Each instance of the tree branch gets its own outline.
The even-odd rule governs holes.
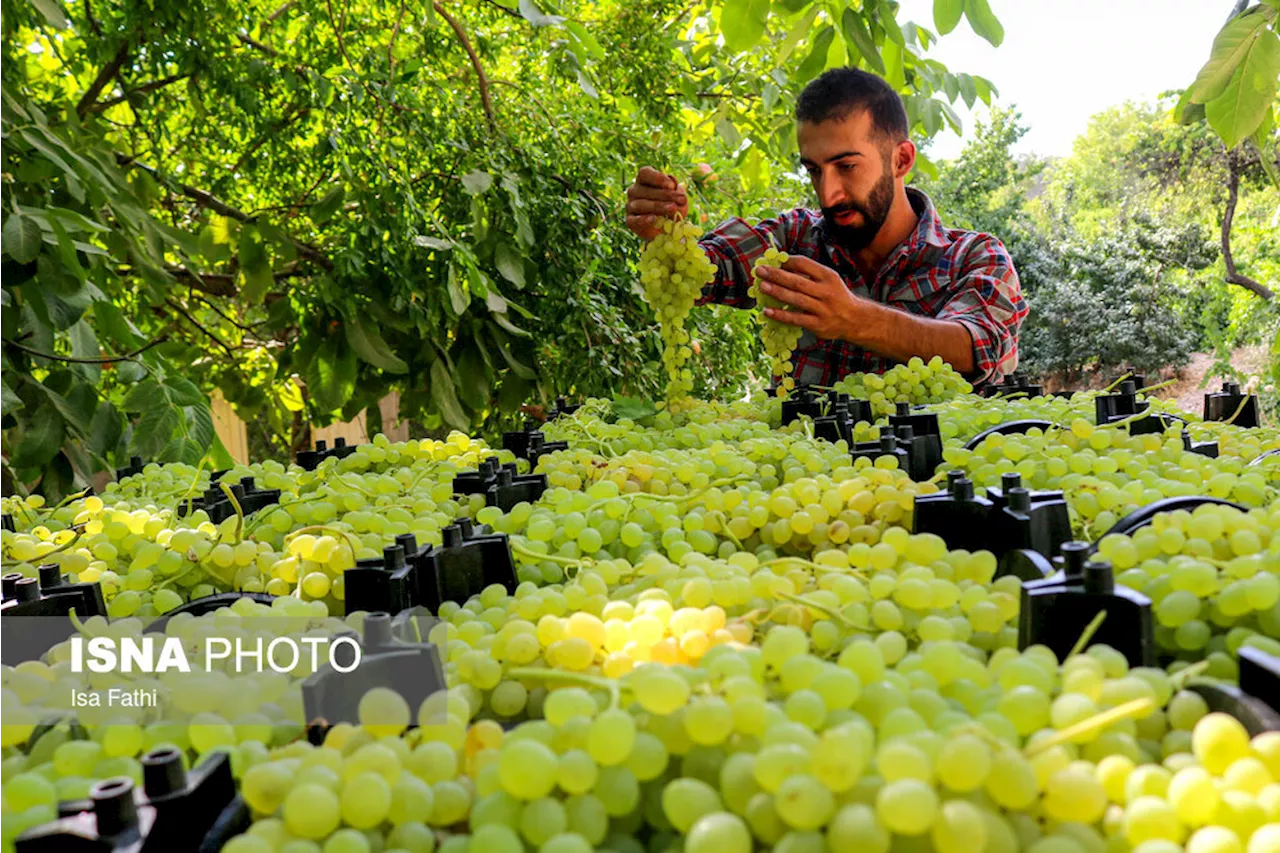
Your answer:
[[[267,26],[273,23],[282,15],[296,4],[296,0],[289,0],[279,7],[268,16],[264,25]]]
[[[177,181],[169,180],[152,167],[144,165],[132,157],[117,152],[117,162],[123,166],[133,166],[148,172],[159,181],[175,188],[183,195],[200,205],[223,215],[241,222],[249,222],[255,218],[229,205],[207,192]],[[300,254],[327,270],[332,270],[332,263],[326,255],[317,248],[292,237],[288,237],[289,242],[296,247]]]
[[[506,6],[493,0],[485,0],[488,4],[510,16],[519,20],[523,20],[523,16],[515,9]]]
[[[213,296],[231,297],[239,292],[235,286],[236,274],[230,273],[198,273],[181,266],[171,265],[165,267],[165,271],[191,288]],[[275,280],[309,276],[307,271],[291,266],[272,273]]]
[[[80,364],[106,364],[127,361],[136,361],[136,356],[168,340],[168,335],[163,335],[131,353],[119,356],[99,357],[94,358],[86,357],[70,357],[42,352],[25,346],[9,339],[4,339],[3,343],[37,357],[60,362]]]
[[[81,97],[76,106],[77,114],[82,117],[96,101],[101,92],[116,75],[128,57],[129,51],[129,43],[126,38],[121,44],[113,58],[101,69],[95,79]]]
[[[174,75],[142,85],[120,96],[92,104],[89,111],[98,112],[125,101],[132,95],[151,92],[188,78],[193,75],[187,73]]]
[[[280,57],[279,52],[267,45],[241,33],[237,33],[236,38],[242,43],[271,57]]]
[[[231,358],[235,359],[236,355],[233,349],[208,329],[201,324],[185,309],[177,303],[170,299],[166,299],[164,302],[180,314],[199,330],[221,347]]]
[[[100,26],[93,13],[91,0],[84,0],[85,12],[87,21],[92,32],[97,36],[101,36],[102,32]]]
[[[497,126],[493,111],[487,77],[478,57],[465,31],[457,19],[446,11],[438,0],[432,0],[432,6],[439,15],[443,17],[454,31],[467,54],[477,75],[484,113],[491,131],[497,132]]]
[[[1240,168],[1238,160],[1235,155],[1228,152],[1228,198],[1223,218],[1221,234],[1221,245],[1226,272],[1225,281],[1244,287],[1264,299],[1271,300],[1275,295],[1273,291],[1255,280],[1237,272],[1230,245],[1230,235],[1237,203]]]

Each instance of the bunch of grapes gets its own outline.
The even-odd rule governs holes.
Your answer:
[[[669,403],[680,403],[688,398],[693,388],[692,371],[685,365],[692,356],[691,339],[685,327],[685,321],[704,285],[714,280],[715,267],[699,244],[700,231],[690,220],[662,218],[660,222],[660,233],[643,248],[639,265],[645,298],[657,316],[664,348],[663,363],[668,375],[666,394]]]
[[[942,402],[960,397],[970,400],[967,396],[972,392],[972,385],[937,355],[926,362],[918,357],[912,357],[907,363],[895,365],[883,374],[865,373],[852,373],[837,382],[834,388],[855,398],[869,400],[876,415],[883,416],[894,413],[896,403],[903,402],[918,404]]]
[[[778,379],[777,397],[785,397],[795,386],[792,354],[803,332],[800,327],[780,322],[767,317],[761,312],[756,316],[762,327],[761,334],[765,351],[770,360],[772,375]],[[753,266],[752,279],[748,292],[761,308],[772,308],[791,311],[791,306],[761,292],[756,281],[756,271],[762,266],[780,267],[789,260],[789,255],[780,251],[771,245]]]

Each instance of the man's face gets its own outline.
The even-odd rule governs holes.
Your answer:
[[[861,250],[871,243],[887,218],[894,200],[896,181],[893,162],[894,144],[874,133],[871,115],[867,110],[859,110],[842,119],[816,123],[800,122],[797,132],[801,163],[810,176],[822,210],[827,231],[840,245],[851,251]]]

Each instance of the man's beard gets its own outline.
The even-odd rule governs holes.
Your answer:
[[[892,206],[895,190],[893,174],[887,168],[865,201],[852,201],[834,208],[822,208],[825,229],[835,242],[847,250],[855,252],[865,248],[871,243],[885,222]],[[859,212],[864,222],[860,225],[844,225],[836,221],[836,215],[850,212]]]

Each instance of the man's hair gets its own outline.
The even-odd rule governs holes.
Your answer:
[[[886,81],[874,74],[852,67],[845,66],[828,70],[806,85],[796,102],[795,115],[797,121],[817,124],[831,120],[842,121],[854,112],[865,110],[870,114],[875,133],[893,143],[908,139],[908,122],[905,107],[901,98]]]

